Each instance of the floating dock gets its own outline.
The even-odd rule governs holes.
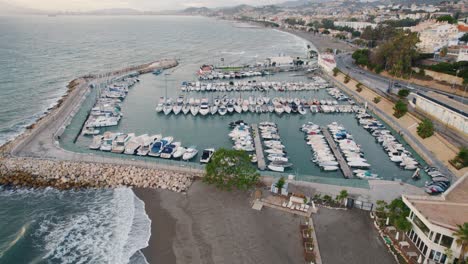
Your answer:
[[[354,178],[353,174],[349,166],[338,148],[334,140],[329,132],[326,128],[322,128],[323,135],[324,135],[332,151],[337,159],[338,162],[345,178],[350,179]]]
[[[253,131],[254,137],[254,142],[256,151],[257,161],[258,168],[263,171],[264,170],[266,169],[266,165],[264,155],[262,144],[260,137],[258,126],[257,124],[252,124],[251,126]]]

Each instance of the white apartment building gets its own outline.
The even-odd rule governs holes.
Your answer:
[[[358,31],[361,31],[370,26],[370,27],[374,28],[378,25],[377,24],[366,22],[360,22],[354,21],[356,22],[350,21],[335,21],[334,24],[335,26],[344,27],[349,27],[354,29]]]
[[[458,43],[458,26],[446,23],[434,23],[423,27],[419,26],[411,27],[411,31],[420,33],[419,34],[420,41],[417,45],[421,53],[433,53],[439,50],[444,46],[457,45]]]
[[[461,247],[456,242],[456,237],[453,235],[458,229],[457,225],[462,225],[468,221],[468,175],[466,175],[454,184],[442,196],[415,196],[403,195],[402,198],[411,211],[408,219],[412,224],[412,229],[406,233],[407,237],[412,241],[419,251],[418,253],[422,258],[424,263],[451,264],[457,261],[461,251]],[[446,254],[451,251],[451,258]]]

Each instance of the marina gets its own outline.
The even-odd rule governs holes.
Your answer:
[[[184,94],[180,94],[177,89],[167,89],[165,75],[138,75],[139,82],[135,84],[121,104],[122,117],[117,126],[99,128],[101,136],[105,131],[139,135],[171,135],[176,141],[185,143],[170,150],[171,158],[157,158],[147,155],[138,155],[140,149],[144,153],[145,148],[137,149],[137,155],[124,155],[110,152],[89,150],[94,140],[92,136],[79,136],[75,144],[70,139],[75,136],[73,129],[80,127],[87,114],[86,104],[92,109],[95,104],[87,101],[69,127],[61,138],[61,145],[72,151],[86,153],[95,153],[101,156],[117,155],[147,162],[167,163],[172,165],[200,169],[200,158],[194,158],[187,162],[180,158],[173,158],[191,146],[196,146],[197,155],[201,157],[205,149],[233,148],[233,140],[226,136],[233,128],[227,129],[232,122],[242,119],[247,124],[275,123],[281,134],[281,143],[288,159],[283,159],[285,172],[273,171],[262,171],[264,175],[294,174],[296,179],[341,185],[367,187],[367,182],[360,179],[346,179],[342,171],[327,171],[309,161],[310,151],[304,143],[303,133],[295,129],[310,120],[321,126],[326,126],[332,122],[344,123],[350,131],[365,130],[355,119],[350,117],[362,112],[363,108],[344,96],[333,97],[333,88],[305,91],[296,91],[294,96],[288,92],[272,91],[264,92],[256,91],[222,92]],[[370,133],[354,132],[355,137],[361,142],[366,142],[364,150],[373,154],[368,156],[369,163],[383,163],[377,171],[382,178],[392,180],[397,179],[417,185],[424,185],[424,182],[411,178],[412,172],[403,170],[388,159],[382,162],[385,153]],[[256,82],[307,83],[315,81],[304,76],[292,76],[287,73],[278,73],[267,77],[256,77]],[[268,104],[273,105],[273,100],[282,106],[282,113],[266,111],[261,109],[268,109]],[[177,70],[172,72],[164,71],[175,81],[188,77]],[[263,164],[257,153],[255,138],[255,133],[252,133],[254,144],[253,143],[252,159]],[[268,169],[268,164],[275,153],[264,154],[265,170]],[[299,108],[295,110],[296,101],[307,112],[300,113]],[[154,108],[160,106],[160,113],[155,113]],[[220,102],[217,106],[213,104],[218,97]],[[348,109],[344,111],[332,110],[333,108]],[[245,105],[238,105],[241,97]],[[226,104],[221,103],[224,96]],[[262,143],[262,149],[266,146]]]

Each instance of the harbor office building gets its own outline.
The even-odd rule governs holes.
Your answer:
[[[456,243],[457,238],[453,235],[458,229],[458,225],[468,222],[468,175],[466,175],[455,183],[445,193],[440,196],[417,196],[403,195],[402,199],[411,211],[408,219],[412,224],[412,229],[406,233],[407,237],[412,241],[425,261],[427,261],[422,263],[440,263],[445,264],[460,263],[459,258],[461,250],[461,246]],[[468,252],[464,257],[468,257]]]

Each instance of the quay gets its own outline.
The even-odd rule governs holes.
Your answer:
[[[338,162],[343,173],[345,178],[350,179],[354,178],[353,174],[349,166],[339,150],[335,142],[329,132],[326,128],[322,128],[322,131],[332,151],[337,159]]]
[[[256,152],[257,160],[257,164],[259,169],[263,171],[264,170],[266,169],[266,165],[265,162],[263,149],[257,124],[251,124],[254,135],[254,140]]]

